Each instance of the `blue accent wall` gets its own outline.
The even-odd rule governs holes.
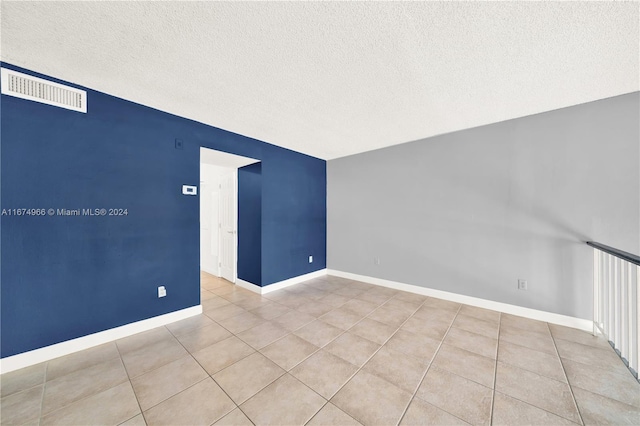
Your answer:
[[[262,225],[262,274],[263,286],[289,278],[326,268],[326,162],[320,162],[310,157],[300,158],[293,151],[279,152],[271,145],[263,151],[262,173],[263,179],[262,198],[263,202],[262,209],[263,216]],[[324,235],[324,239],[315,239],[313,235]],[[308,263],[308,255],[313,255],[313,263]],[[281,173],[282,170],[289,170],[289,173]]]
[[[238,252],[244,254],[238,258],[238,278],[251,283],[261,286],[262,280],[261,256],[262,248],[261,244],[262,238],[262,163],[255,163],[238,169]]]
[[[3,95],[1,99],[1,209],[33,208],[54,209],[127,208],[128,216],[1,216],[1,357],[5,357],[199,304],[199,218],[198,197],[181,195],[182,184],[198,185],[199,177],[199,146],[260,159],[261,211],[259,239],[256,234],[257,221],[239,221],[239,275],[266,285],[326,267],[326,162],[309,156],[163,112],[82,87],[88,92],[88,114],[80,113]],[[243,219],[247,219],[256,202],[255,197],[245,197],[239,193]],[[257,175],[239,173],[240,186],[256,190]],[[158,300],[156,290],[158,285],[166,285],[168,296]],[[4,67],[45,78],[49,77],[3,63]],[[183,140],[183,149],[175,149],[176,138]],[[250,242],[260,241],[260,253]],[[314,255],[314,263],[308,264],[307,256]]]

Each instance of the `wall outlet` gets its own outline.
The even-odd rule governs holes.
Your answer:
[[[166,290],[164,286],[159,286],[158,289],[158,298],[161,298],[166,296]]]
[[[521,290],[527,290],[528,288],[528,284],[526,280],[520,279],[518,281],[518,289]]]
[[[308,258],[309,263],[312,263],[313,261],[313,257],[311,254]]]
[[[380,258],[378,257],[374,257],[374,264],[376,265],[380,265]]]

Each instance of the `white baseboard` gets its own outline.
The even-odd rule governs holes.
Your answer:
[[[259,294],[265,294],[298,284],[303,282],[309,280],[327,275],[327,269],[323,269],[295,277],[289,279],[274,283],[261,287],[246,281],[239,279],[236,280],[236,284]]]
[[[433,289],[388,280],[345,272],[331,269],[327,269],[327,274],[335,276],[368,283],[394,289],[423,295],[469,305],[501,312],[532,319],[592,332],[593,328],[593,323],[589,320],[533,309],[505,303]]]
[[[214,270],[207,267],[204,267],[202,264],[200,267],[200,270],[217,277],[219,277],[219,271],[217,270],[214,271]]]
[[[298,284],[303,282],[309,280],[327,275],[327,269],[322,269],[317,271],[294,277],[289,279],[274,283],[261,287],[262,293],[260,294],[265,294]]]
[[[251,291],[260,294],[262,294],[261,289],[261,287],[257,285],[247,281],[237,278],[235,284]]]
[[[76,352],[136,334],[145,331],[197,315],[202,313],[202,305],[198,305],[125,325],[52,345],[4,358],[0,359],[0,374],[2,374],[33,365]]]

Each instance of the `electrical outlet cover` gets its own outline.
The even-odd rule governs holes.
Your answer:
[[[185,195],[197,195],[197,186],[185,185],[183,185],[182,188],[182,194]]]

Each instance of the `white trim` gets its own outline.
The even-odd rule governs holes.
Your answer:
[[[335,276],[359,281],[403,291],[419,294],[469,305],[506,313],[532,319],[579,329],[590,332],[593,332],[593,322],[589,320],[528,308],[510,304],[499,302],[418,286],[372,277],[355,274],[331,269],[327,269],[327,274]]]
[[[265,294],[295,285],[303,282],[309,280],[327,275],[327,269],[323,269],[316,271],[271,284],[261,287],[249,282],[239,279],[236,280],[236,284],[242,287],[260,294]]]
[[[305,281],[320,277],[327,275],[327,269],[322,269],[317,271],[316,271],[274,283],[261,287],[261,294],[265,294],[301,283]]]
[[[259,294],[262,294],[261,289],[261,287],[257,285],[252,283],[238,278],[235,284],[246,289]]]
[[[0,359],[0,373],[5,373],[33,365],[119,339],[197,315],[202,313],[202,305],[198,305],[125,325],[52,345],[4,358]]]
[[[205,272],[216,277],[220,278],[217,271],[210,270],[209,268],[203,267],[201,264],[200,269],[200,270]]]

